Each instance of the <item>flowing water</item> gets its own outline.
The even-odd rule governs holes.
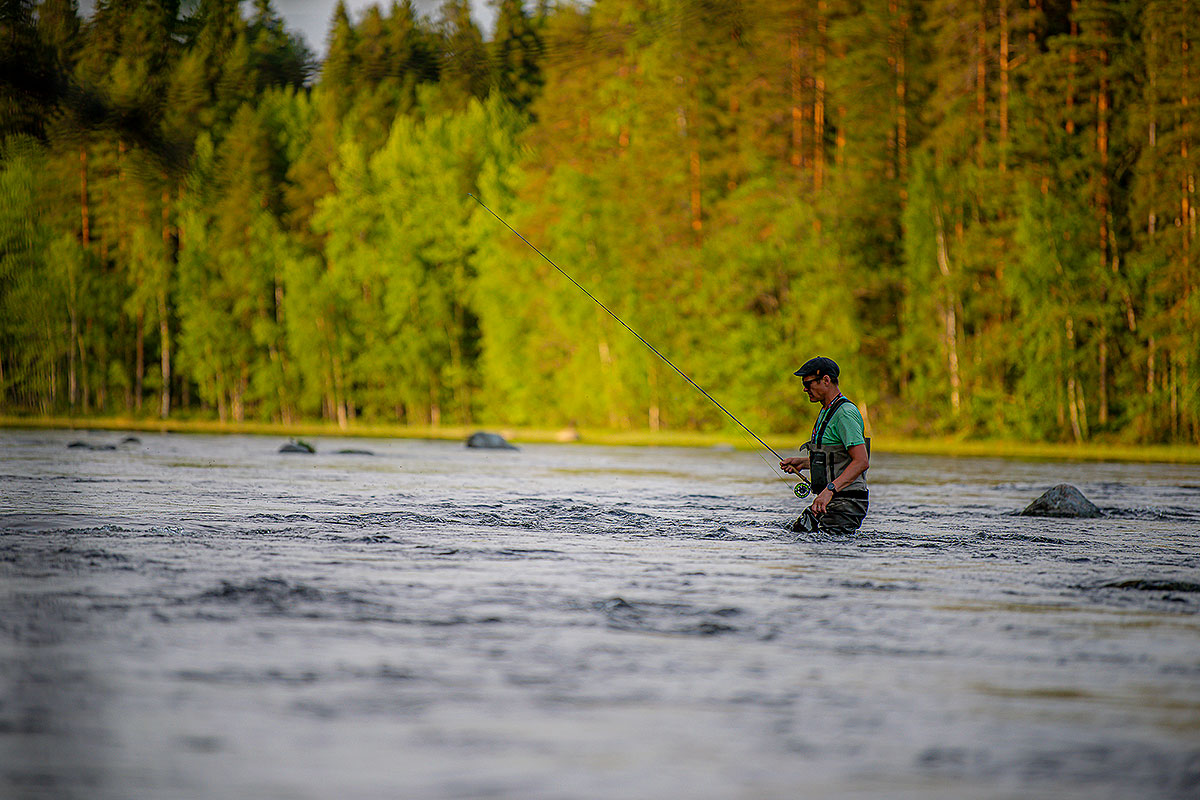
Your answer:
[[[870,514],[859,536],[833,538],[787,531],[801,505],[754,453],[530,444],[517,452],[469,450],[454,442],[318,439],[316,455],[278,454],[280,440],[260,437],[138,434],[0,431],[0,798],[1197,798],[1200,786],[1200,467],[873,456]],[[1101,520],[1045,520],[1014,515],[1046,487],[1072,482],[1107,513]],[[116,446],[111,451],[69,447],[75,440]]]

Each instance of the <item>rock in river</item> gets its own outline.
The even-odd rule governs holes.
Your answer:
[[[95,451],[113,451],[117,449],[116,445],[110,444],[93,444],[82,441],[75,441],[67,445],[68,449],[85,449]]]
[[[1092,503],[1076,488],[1067,484],[1059,484],[1046,491],[1020,513],[1024,516],[1082,518],[1091,518],[1103,516],[1100,509]]]
[[[283,453],[303,453],[310,454],[315,453],[315,448],[307,442],[301,441],[293,441],[281,446],[278,452]]]
[[[505,440],[501,435],[495,433],[485,432],[475,432],[466,440],[466,446],[470,448],[502,449],[509,450],[517,450],[518,448]]]

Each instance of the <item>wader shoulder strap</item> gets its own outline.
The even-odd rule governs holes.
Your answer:
[[[848,398],[843,395],[838,398],[830,407],[828,412],[821,423],[814,437],[815,446],[821,446],[824,433],[836,411],[843,405],[850,402]]]

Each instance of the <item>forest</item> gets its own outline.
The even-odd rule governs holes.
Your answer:
[[[3,0],[0,12],[0,414],[333,423],[568,425],[613,429],[724,430],[730,421],[468,195],[479,198],[756,431],[805,431],[814,415],[792,372],[813,354],[832,356],[842,366],[842,386],[877,432],[1057,442],[1200,443],[1200,298],[1195,190],[1200,167],[1200,10],[1190,0],[599,0],[584,4],[495,0],[495,27],[486,36],[463,0],[423,15],[407,0],[354,13],[336,7],[320,60],[268,0],[103,0],[83,19],[76,0]]]

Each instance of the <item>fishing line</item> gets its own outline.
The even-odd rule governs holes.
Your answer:
[[[473,194],[467,193],[474,200],[573,284],[604,310],[634,336],[723,412],[761,445],[782,461],[783,457],[779,454],[678,367],[668,358],[627,324],[609,308],[541,251]],[[798,496],[803,497],[800,491],[803,484],[806,495],[808,486],[802,482],[793,489]],[[780,478],[787,484],[787,478]],[[778,475],[778,469],[772,468]],[[760,458],[764,457],[759,453]]]

